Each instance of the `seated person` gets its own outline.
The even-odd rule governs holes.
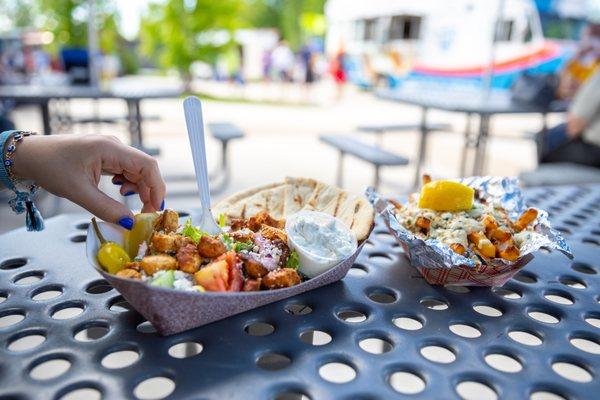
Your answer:
[[[556,126],[541,136],[537,145],[541,145],[540,152],[540,163],[570,162],[600,168],[600,70],[598,70],[588,81],[579,88],[569,108],[567,119],[567,123]]]

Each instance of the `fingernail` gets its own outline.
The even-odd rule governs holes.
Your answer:
[[[125,193],[124,196],[130,196],[135,194],[135,191],[129,191]]]
[[[159,211],[163,211],[165,207],[165,200],[163,200],[160,207]]]
[[[123,182],[118,180],[114,181],[113,180],[113,184],[121,186],[119,185],[123,185]]]
[[[132,218],[128,216],[126,217],[122,217],[118,222],[119,225],[128,230],[130,230],[133,228],[134,222]]]

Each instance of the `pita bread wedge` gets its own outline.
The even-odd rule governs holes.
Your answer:
[[[275,183],[240,192],[223,200],[213,208],[213,212],[216,216],[223,214],[228,218],[248,218],[257,214],[262,211],[267,211],[273,218],[282,219],[301,210],[311,210],[323,212],[337,217],[354,232],[359,242],[367,238],[373,226],[374,212],[370,203],[362,197],[346,191],[335,186],[322,183],[312,179],[302,178],[286,178],[284,182]]]
[[[298,178],[292,178],[288,177],[285,181],[286,185],[285,190],[284,211],[285,215],[290,215],[303,209],[306,204],[311,197],[318,183],[318,182],[312,179]]]

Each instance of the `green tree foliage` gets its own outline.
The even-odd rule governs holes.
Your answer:
[[[290,45],[293,49],[297,50],[309,36],[323,36],[325,28],[324,9],[325,0],[248,0],[250,4],[250,11],[249,18],[252,26],[261,27],[269,27],[278,29],[282,36]]]
[[[52,32],[55,38],[52,50],[57,50],[63,47],[85,47],[87,43],[88,5],[88,0],[37,0],[44,28]],[[118,15],[113,1],[96,0],[96,23],[99,39],[99,45],[101,50],[107,53],[113,53],[119,44],[120,36],[117,29],[117,23]]]
[[[185,80],[189,82],[190,76],[189,67],[195,61],[203,61],[211,64],[215,62],[218,55],[233,45],[232,34],[235,29],[245,26],[245,22],[242,16],[247,4],[244,0],[167,0],[150,4],[147,14],[143,17],[140,31],[141,48],[144,54],[157,60],[163,68],[176,68]]]

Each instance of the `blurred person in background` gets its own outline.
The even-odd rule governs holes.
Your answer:
[[[272,62],[272,67],[277,75],[280,81],[285,82],[291,82],[292,78],[292,70],[294,66],[294,55],[288,46],[286,42],[282,40],[278,44],[274,49],[271,54]]]
[[[303,82],[304,81],[306,93],[306,97],[309,98],[310,96],[310,89],[312,85],[316,80],[315,61],[315,54],[310,44],[305,44],[300,51],[299,55],[303,70],[304,76]]]
[[[541,163],[547,163],[568,162],[600,168],[600,69],[596,69],[595,73],[579,88],[570,104],[566,123],[557,126],[544,133],[540,134],[538,144],[540,148]]]
[[[330,71],[336,85],[336,97],[338,101],[342,99],[345,84],[346,82],[346,73],[344,68],[346,55],[342,45],[331,62]]]
[[[576,53],[567,63],[560,75],[559,80],[559,86],[557,92],[558,97],[562,99],[571,99],[575,94],[581,85],[585,83],[598,69],[600,65],[600,15],[594,15],[587,26],[583,30]]]

